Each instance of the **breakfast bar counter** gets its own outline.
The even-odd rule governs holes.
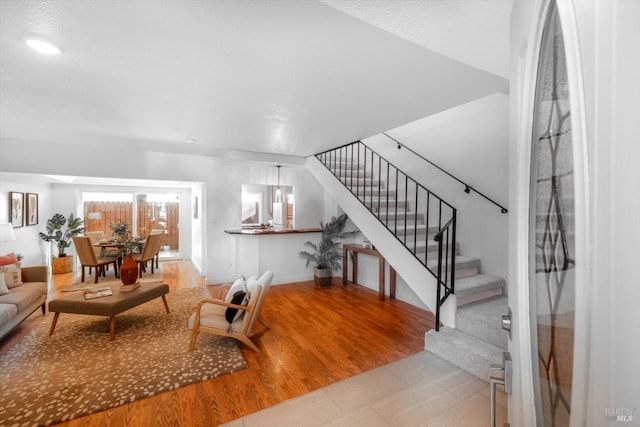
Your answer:
[[[226,234],[233,238],[228,250],[234,251],[233,259],[234,277],[242,275],[246,277],[253,275],[259,276],[262,272],[269,270],[274,272],[273,284],[277,284],[313,280],[313,270],[298,256],[298,252],[304,249],[304,242],[309,241],[315,242],[319,240],[321,232],[320,228],[304,228],[288,229],[266,228],[247,228],[240,230],[225,230]]]
[[[311,233],[317,232],[321,232],[321,228],[298,228],[288,229],[266,228],[242,228],[244,229],[225,230],[225,233],[239,235],[258,235],[281,234]]]

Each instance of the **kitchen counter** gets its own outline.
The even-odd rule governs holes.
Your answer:
[[[264,228],[248,228],[244,229],[225,230],[225,233],[237,235],[259,235],[282,234],[310,233],[318,232],[322,232],[320,228],[306,228],[286,229]]]

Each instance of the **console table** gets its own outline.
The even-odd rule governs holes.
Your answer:
[[[358,254],[361,253],[377,257],[379,260],[379,300],[385,300],[385,259],[376,249],[366,248],[357,244],[343,244],[343,276],[342,280],[344,285],[348,284],[347,275],[347,258],[348,252],[352,252],[352,264],[353,268],[352,277],[352,283],[357,284],[358,260]],[[396,288],[396,272],[393,267],[390,266],[390,286],[389,297],[393,299],[395,298]]]

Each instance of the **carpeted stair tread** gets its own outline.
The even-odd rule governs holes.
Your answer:
[[[333,174],[341,179],[345,179],[350,180],[351,178],[364,177],[368,178],[372,176],[372,172],[370,170],[366,171],[362,169],[350,169],[342,168],[337,171]]]
[[[396,234],[400,239],[404,234],[405,223],[404,218],[399,218],[395,219],[391,218],[387,220],[383,219],[380,220],[382,221],[392,233],[396,230]],[[406,222],[407,235],[413,235],[413,229],[421,226],[422,222],[418,220],[417,225],[415,220],[409,218]]]
[[[323,161],[330,170],[336,169],[359,170],[365,170],[356,163],[354,163],[350,161],[326,161],[328,162],[324,162]]]
[[[399,212],[400,210],[404,211],[407,202],[402,200],[388,199],[383,197],[381,198],[374,197],[371,199],[367,199],[364,204],[368,207],[372,207],[377,210],[379,204],[379,212],[383,213],[388,211],[393,212],[397,209]],[[386,205],[388,201],[388,206]]]
[[[475,257],[461,256],[456,256],[455,259],[456,265],[456,269],[468,268],[473,267],[480,267],[480,259]],[[433,260],[428,263],[430,268],[437,268],[437,260]]]
[[[414,211],[409,211],[405,212],[404,210],[396,212],[392,211],[386,212],[388,211],[380,212],[378,216],[383,222],[387,220],[391,221],[400,220],[404,221],[406,219],[409,221],[416,221],[416,217],[419,222],[423,221],[424,215],[421,213],[417,213]]]
[[[396,194],[396,190],[388,190],[383,188],[379,191],[377,185],[375,188],[370,186],[354,186],[350,189],[352,193],[361,197],[365,194],[369,200],[372,196],[374,200],[380,196],[384,198],[386,197],[395,198]]]
[[[498,376],[498,373],[490,369],[490,364],[502,364],[503,349],[460,331],[455,329],[445,327],[441,327],[437,333],[434,328],[425,334],[425,350],[431,352],[466,371],[488,382],[491,375]]]
[[[424,224],[419,224],[416,226],[407,227],[406,234],[413,236],[416,231],[420,237],[420,235],[424,236],[427,232],[427,226]],[[438,232],[438,227],[434,226],[429,226],[428,231],[430,238]],[[404,236],[405,232],[404,227],[400,227],[396,233],[397,237],[402,240],[402,236]]]
[[[457,305],[459,307],[465,304],[473,302],[479,299],[483,299],[497,295],[501,295],[504,293],[505,285],[505,281],[503,278],[491,275],[483,274],[477,274],[477,275],[460,279],[455,282],[455,291],[457,298]]]
[[[469,304],[458,308],[456,314],[456,328],[461,331],[506,350],[508,345],[508,333],[501,328],[501,316],[507,313],[508,302],[506,296],[502,296]]]
[[[432,253],[437,257],[438,247],[438,242],[433,240],[429,240],[425,242],[424,240],[416,239],[416,253],[423,253],[427,252]],[[412,250],[413,246],[413,236],[407,238],[407,243]],[[456,250],[456,254],[459,254],[459,244],[455,245]],[[443,252],[446,252],[446,248],[443,244]],[[402,241],[404,239],[399,239]],[[451,251],[451,249],[448,250]]]
[[[356,176],[352,177],[348,176],[347,177],[341,176],[337,176],[337,178],[344,182],[345,180],[347,185],[354,187],[366,187],[384,190],[385,186],[384,182],[377,179],[372,179],[371,177],[365,176],[358,177]]]
[[[456,255],[455,260],[455,273],[456,281],[461,279],[465,277],[473,276],[478,274],[480,269],[480,259],[473,257],[464,256]],[[437,271],[438,262],[437,258],[426,261],[428,268],[432,271]]]

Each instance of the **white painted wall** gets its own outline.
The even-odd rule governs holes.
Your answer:
[[[11,172],[79,176],[112,177],[130,179],[185,181],[202,183],[202,223],[192,227],[201,229],[204,242],[200,249],[203,257],[202,270],[208,283],[223,283],[234,279],[236,275],[235,239],[223,231],[241,227],[241,185],[245,183],[266,184],[277,184],[276,164],[283,164],[281,171],[281,184],[293,185],[295,190],[295,215],[297,227],[315,227],[323,217],[324,205],[322,188],[295,158],[273,155],[261,159],[254,155],[242,161],[232,161],[214,157],[141,151],[135,149],[103,150],[97,158],[95,149],[69,144],[41,143],[32,141],[1,139],[0,144],[0,171]],[[51,211],[70,212],[75,210],[76,201],[73,196],[66,194],[51,202]],[[297,252],[300,248],[291,246],[281,255],[283,259],[297,259]],[[276,271],[276,275],[285,275],[283,271]],[[20,191],[13,187],[5,191]]]
[[[605,410],[618,408],[632,410],[633,425],[640,417],[640,342],[637,338],[640,330],[640,313],[637,308],[640,297],[636,266],[640,251],[640,226],[637,218],[640,211],[640,144],[640,131],[637,118],[640,111],[640,56],[632,54],[640,42],[640,2],[620,0],[603,1],[558,1],[558,8],[565,38],[570,79],[574,141],[578,166],[584,161],[584,168],[576,168],[576,177],[582,180],[576,191],[577,214],[576,221],[577,262],[576,319],[572,397],[572,426],[615,426],[621,423],[605,418]],[[510,253],[510,305],[514,313],[514,337],[509,347],[514,359],[515,378],[514,393],[509,400],[509,420],[511,425],[534,426],[530,372],[530,357],[527,362],[529,321],[526,261],[528,206],[529,113],[526,108],[531,102],[531,82],[535,75],[535,66],[530,59],[537,57],[539,33],[536,29],[544,1],[515,2],[512,18],[511,56],[512,60],[510,151],[509,155],[510,207],[509,239]]]
[[[498,93],[394,129],[386,133],[505,207],[508,203],[508,96]],[[481,258],[481,272],[506,278],[508,273],[507,254],[507,234],[508,214],[502,214],[497,206],[478,195],[464,193],[464,186],[405,149],[398,150],[394,142],[382,134],[363,140],[368,146],[456,208],[457,212],[457,237],[462,255]]]
[[[191,189],[191,197],[195,212],[191,212],[192,217],[191,224],[191,259],[196,269],[200,272],[204,271],[207,249],[206,238],[206,215],[207,211],[206,206],[206,185],[202,184],[194,184]]]
[[[4,255],[10,252],[24,254],[23,265],[39,265],[48,264],[47,244],[39,239],[38,233],[45,230],[46,222],[52,215],[52,208],[51,187],[50,183],[38,176],[26,174],[0,172],[0,224],[9,222],[8,192],[38,193],[39,211],[39,223],[35,225],[14,228],[16,240],[11,242],[0,243],[0,255]]]

